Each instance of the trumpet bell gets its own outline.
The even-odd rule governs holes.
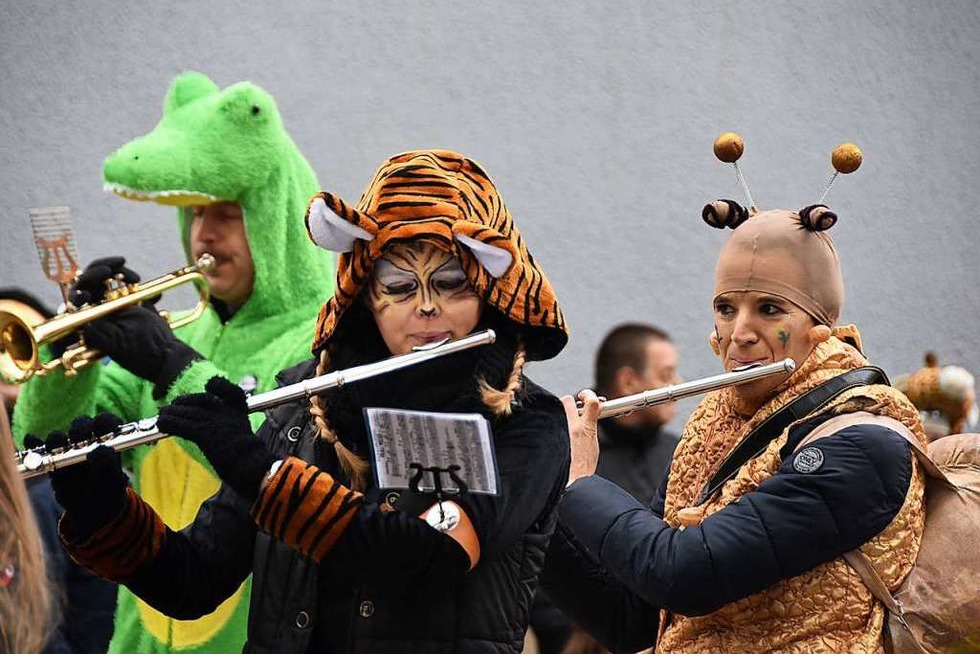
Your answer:
[[[27,381],[32,375],[37,365],[39,353],[38,345],[33,337],[31,325],[25,321],[25,318],[12,311],[0,311],[0,379],[6,383],[17,384]]]

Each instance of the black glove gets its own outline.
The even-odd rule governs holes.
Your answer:
[[[194,349],[177,339],[164,319],[154,311],[140,306],[131,306],[88,324],[82,329],[86,344],[103,352],[128,371],[154,384],[153,397],[157,399],[163,397],[177,376],[191,363],[201,357]]]
[[[102,301],[107,290],[105,282],[119,275],[122,281],[128,284],[138,282],[141,278],[136,272],[124,266],[126,258],[119,256],[114,256],[97,259],[91,262],[78,277],[69,292],[69,299],[76,307],[88,303],[96,304]]]
[[[204,393],[180,396],[170,405],[161,408],[157,425],[162,432],[187,439],[198,445],[221,479],[243,497],[253,502],[257,499],[262,480],[276,458],[253,433],[248,418],[246,395],[240,388],[223,377],[215,376],[207,382]]]
[[[122,469],[119,453],[105,446],[99,446],[87,454],[86,461],[49,473],[56,499],[76,526],[74,537],[80,541],[86,539],[121,514],[126,504],[126,491],[129,481]],[[45,442],[32,435],[25,436],[25,446],[31,449],[43,446],[50,451],[106,434],[118,428],[123,422],[113,414],[103,413],[94,419],[84,416],[74,419],[67,435],[60,431],[51,432]]]

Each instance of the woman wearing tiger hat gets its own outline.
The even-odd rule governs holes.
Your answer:
[[[798,364],[794,372],[708,393],[686,423],[663,486],[649,509],[614,485],[595,476],[595,421],[599,403],[592,392],[582,392],[585,413],[581,420],[566,397],[572,440],[571,472],[542,581],[550,597],[592,634],[616,651],[635,651],[656,644],[657,652],[881,652],[887,612],[856,570],[870,563],[892,593],[913,569],[924,530],[924,474],[906,439],[926,443],[917,411],[862,354],[860,337],[854,325],[838,325],[843,299],[843,275],[829,232],[838,217],[821,203],[799,210],[749,211],[729,199],[706,205],[701,217],[712,227],[734,229],[719,253],[715,274],[711,347],[727,369],[791,358]]]
[[[566,327],[552,288],[529,252],[491,180],[474,161],[449,151],[416,151],[392,157],[380,168],[355,207],[324,191],[311,200],[306,218],[310,236],[320,246],[340,253],[335,294],[322,309],[313,343],[314,360],[279,374],[282,384],[412,351],[412,347],[490,327],[498,333],[495,344],[328,392],[304,407],[289,405],[270,411],[257,439],[249,429],[243,392],[226,380],[214,377],[203,394],[184,396],[160,411],[159,428],[197,443],[224,482],[220,491],[204,504],[193,523],[179,534],[171,531],[126,484],[113,452],[98,448],[83,467],[52,473],[58,492],[91,492],[88,482],[98,480],[99,494],[91,501],[114,510],[70,513],[62,522],[62,535],[74,557],[104,576],[126,584],[152,607],[181,619],[206,614],[251,573],[254,577],[246,652],[518,652],[522,648],[529,608],[567,473],[569,454],[564,412],[559,400],[523,376],[524,361],[554,357],[567,342]],[[419,518],[433,503],[409,491],[396,498],[376,487],[369,469],[365,406],[483,414],[491,422],[500,486],[499,496],[468,494],[456,498],[459,525],[442,533]],[[78,438],[106,428],[81,419],[72,426]]]

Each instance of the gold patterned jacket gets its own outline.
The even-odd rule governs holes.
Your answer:
[[[839,557],[702,616],[687,617],[662,611],[658,644],[659,652],[880,652],[885,611],[845,561]],[[778,472],[784,458],[780,453],[791,429],[787,429],[759,455],[747,463],[706,503],[694,508],[699,493],[727,456],[753,428],[786,404],[828,379],[868,363],[856,349],[834,337],[820,344],[766,404],[750,416],[742,415],[736,393],[730,388],[706,396],[687,422],[672,462],[664,507],[664,520],[673,527],[696,524],[750,492]],[[861,547],[890,589],[896,589],[913,568],[924,528],[923,474],[912,456],[913,469],[904,503],[886,528]],[[925,439],[916,409],[902,394],[887,386],[876,385],[855,388],[840,395],[821,411],[843,413],[860,410],[901,420],[925,444]]]

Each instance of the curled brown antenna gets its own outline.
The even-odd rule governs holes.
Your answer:
[[[843,143],[835,148],[831,157],[831,161],[834,171],[831,177],[819,198],[815,204],[822,204],[832,185],[840,174],[849,174],[855,171],[861,166],[863,159],[863,154],[859,147],[852,143]]]
[[[747,200],[749,215],[754,215],[758,210],[744,176],[739,167],[737,162],[744,152],[744,143],[742,137],[734,132],[725,132],[716,139],[713,147],[715,156],[724,163],[731,163],[735,170],[738,181]]]

